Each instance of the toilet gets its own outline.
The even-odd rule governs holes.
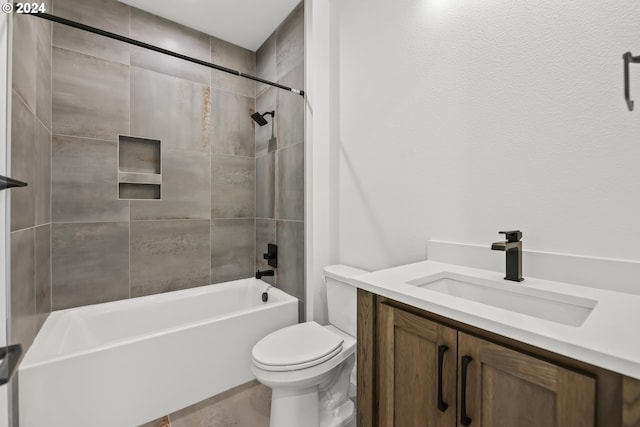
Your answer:
[[[258,381],[272,389],[272,395],[270,427],[340,427],[354,425],[355,411],[354,401],[349,397],[355,397],[356,303],[356,288],[348,284],[349,278],[366,273],[366,271],[342,265],[335,265],[324,268],[329,325],[323,326],[311,321],[283,328],[263,337],[252,349],[252,370]]]

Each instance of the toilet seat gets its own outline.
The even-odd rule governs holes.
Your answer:
[[[315,322],[311,321],[280,329],[266,336],[255,345],[252,351],[252,358],[255,366],[266,371],[278,372],[299,370],[309,368],[320,364],[334,357],[342,350],[344,339],[337,334]]]

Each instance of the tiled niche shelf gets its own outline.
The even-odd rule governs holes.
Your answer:
[[[146,199],[157,200],[161,199],[162,176],[161,171],[161,142],[157,140],[119,135],[118,140],[118,199]]]

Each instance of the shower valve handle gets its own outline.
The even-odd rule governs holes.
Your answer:
[[[263,254],[263,259],[268,260],[268,265],[272,267],[277,268],[278,264],[277,261],[278,253],[277,249],[277,245],[269,243],[268,246],[268,252]]]

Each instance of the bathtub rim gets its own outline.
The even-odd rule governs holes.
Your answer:
[[[115,311],[119,306],[128,305],[133,301],[147,305],[159,301],[170,300],[178,294],[185,297],[199,295],[236,286],[238,282],[250,280],[250,284],[262,285],[255,282],[263,282],[265,290],[271,285],[262,280],[251,277],[248,278],[185,289],[102,303],[54,311],[49,315],[32,344],[20,363],[19,370],[37,368],[53,363],[88,355],[102,351],[118,348],[148,339],[160,337],[192,328],[198,328],[217,321],[227,320],[251,312],[259,312],[293,303],[297,304],[299,300],[274,286],[269,290],[269,294],[274,293],[279,297],[275,301],[270,298],[268,302],[262,302],[261,304],[196,321],[189,322],[161,329],[150,333],[140,334],[120,339],[114,340],[85,349],[64,354],[37,356],[31,350],[38,349],[37,345],[44,338],[38,339],[40,335],[44,336],[54,325],[60,317],[70,314],[78,315],[82,312],[95,310],[101,308],[102,312]]]

